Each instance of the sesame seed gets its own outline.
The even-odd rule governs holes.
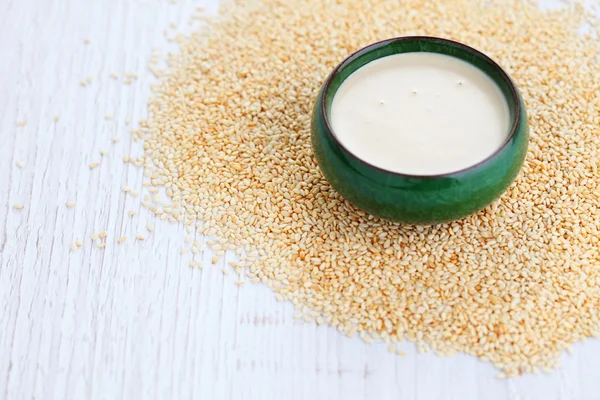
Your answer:
[[[132,217],[136,215],[137,213],[137,211],[135,210],[129,210],[128,212],[128,216]]]
[[[22,168],[24,167],[24,165],[23,161],[19,160],[17,160],[16,163],[17,167]]]
[[[106,247],[106,243],[102,242],[103,243],[97,243],[96,246],[98,248],[104,248]]]
[[[120,244],[124,243],[127,239],[127,237],[125,236],[120,237],[117,241]]]
[[[476,0],[446,0],[442,8],[424,0],[378,0],[350,1],[352,13],[319,0],[292,2],[262,0],[262,7],[236,3],[235,7],[225,6],[218,23],[196,35],[181,39],[181,52],[169,57],[170,70],[157,74],[161,82],[151,88],[155,94],[148,102],[149,118],[130,134],[144,146],[141,158],[125,156],[124,161],[146,169],[145,183],[164,190],[169,206],[156,201],[155,215],[172,222],[184,221],[189,235],[193,225],[218,248],[211,262],[215,265],[226,250],[234,251],[250,282],[267,284],[280,299],[287,299],[301,309],[300,318],[332,324],[347,336],[358,336],[368,343],[378,339],[416,342],[419,354],[431,350],[441,354],[468,353],[492,363],[507,377],[556,367],[556,361],[565,347],[597,332],[600,304],[600,253],[600,170],[598,166],[600,107],[597,68],[600,39],[580,36],[578,27],[589,17],[582,8],[542,11],[532,2],[521,2],[509,11],[499,3]],[[407,32],[454,32],[457,39],[484,51],[506,68],[522,92],[531,125],[530,145],[523,170],[514,184],[491,206],[463,220],[432,226],[406,226],[376,218],[356,209],[331,187],[316,164],[310,140],[310,111],[325,77],[347,55],[376,39],[396,36],[398,24]],[[192,254],[201,251],[194,243]],[[309,26],[308,19],[321,21]]]
[[[107,156],[108,154],[108,150],[104,149],[101,149],[99,152],[101,156]]]
[[[103,238],[107,237],[108,233],[107,231],[103,231],[103,232],[98,233],[98,238]]]
[[[118,143],[120,140],[121,139],[117,136],[113,136],[115,137],[112,137],[111,141],[114,143]]]
[[[72,201],[70,201],[66,203],[66,207],[68,208],[72,208],[76,206],[76,202]]]
[[[145,237],[139,234],[137,234],[136,237],[136,239],[140,241],[144,241],[145,239]]]
[[[16,202],[13,206],[14,209],[19,210],[23,209],[24,207],[24,205],[17,203]]]
[[[26,125],[27,123],[27,121],[21,121],[17,123],[17,126],[22,127]]]
[[[150,232],[154,232],[155,228],[153,224],[149,223],[147,226],[147,230]]]
[[[92,169],[93,169],[99,166],[100,164],[100,162],[93,162],[89,164],[89,168]]]

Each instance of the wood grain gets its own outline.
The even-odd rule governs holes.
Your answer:
[[[191,254],[180,255],[186,234],[183,226],[156,221],[156,233],[148,233],[145,225],[152,219],[140,205],[140,199],[125,195],[119,188],[126,184],[141,192],[142,170],[121,162],[124,154],[140,154],[140,146],[132,141],[125,119],[143,119],[150,85],[154,80],[146,67],[154,46],[163,52],[174,49],[165,37],[192,29],[187,20],[200,5],[213,13],[217,8],[216,1],[179,0],[175,5],[166,0],[2,0],[0,10],[0,398],[11,399],[247,399],[578,399],[600,399],[600,343],[594,340],[575,346],[575,354],[564,358],[564,366],[550,375],[525,376],[511,381],[496,380],[494,368],[471,357],[439,358],[431,354],[417,355],[412,344],[403,344],[405,358],[388,353],[386,344],[368,344],[341,336],[331,328],[295,321],[291,304],[279,303],[264,285],[234,285],[235,277],[221,274],[222,265],[210,265],[211,254],[203,254],[205,269],[188,269]],[[94,248],[89,235],[108,230],[106,250]],[[112,71],[122,75],[129,70],[141,76],[130,85],[110,78]],[[76,238],[85,244],[74,253],[69,248]],[[133,239],[138,232],[148,237],[143,243]],[[129,239],[120,246],[114,241],[124,234]],[[99,167],[90,171],[89,162],[102,161]],[[24,203],[24,210],[13,210],[13,203]],[[89,76],[93,79],[85,88],[79,84]],[[78,202],[72,210],[64,206],[67,201]],[[131,208],[139,212],[134,218],[126,215]],[[109,156],[100,157],[99,150],[109,149]],[[114,114],[114,120],[104,120],[105,114]],[[121,137],[117,144],[110,143],[113,136]],[[28,121],[24,127],[17,127],[18,121]]]

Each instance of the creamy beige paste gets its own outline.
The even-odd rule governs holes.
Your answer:
[[[457,58],[435,53],[417,52],[389,56],[370,62],[356,71],[344,81],[336,93],[331,106],[330,119],[335,136],[353,154],[364,161],[383,169],[399,173],[418,175],[434,175],[457,171],[476,164],[494,153],[505,141],[509,132],[510,119],[508,105],[499,88],[487,75],[477,68]]]

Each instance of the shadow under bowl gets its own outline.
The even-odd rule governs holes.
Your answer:
[[[376,216],[402,223],[426,225],[454,221],[470,215],[484,208],[502,195],[516,178],[522,166],[527,152],[529,132],[527,116],[523,100],[516,86],[506,72],[495,62],[480,52],[468,46],[450,40],[432,37],[414,36],[390,39],[370,45],[353,54],[335,68],[326,80],[318,95],[312,118],[312,147],[319,166],[325,177],[336,191],[358,208]],[[493,154],[481,162],[462,170],[446,174],[422,176],[402,174],[378,168],[360,159],[346,149],[335,136],[329,120],[332,101],[338,89],[347,77],[364,65],[376,59],[396,54],[410,52],[431,52],[451,56],[467,62],[483,71],[498,85],[508,104],[510,116],[510,132],[504,144]]]

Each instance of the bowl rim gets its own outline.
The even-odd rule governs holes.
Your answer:
[[[498,63],[477,49],[453,40],[432,36],[400,36],[376,42],[355,51],[334,68],[325,81],[320,102],[321,112],[326,126],[331,136],[338,146],[361,163],[368,167],[384,173],[404,178],[423,179],[434,179],[451,177],[474,170],[493,159],[503,152],[508,145],[518,133],[521,117],[523,111],[517,87],[510,77]],[[515,105],[515,114],[511,121],[511,127],[506,139],[500,147],[490,155],[477,163],[461,169],[442,174],[422,175],[401,173],[378,167],[360,158],[341,143],[331,125],[326,105],[327,94],[334,77],[344,68],[363,55],[394,42],[413,41],[417,40],[436,42],[449,46],[458,47],[489,63],[497,71],[508,86]],[[472,65],[468,60],[462,60]],[[376,59],[388,57],[384,56]]]

